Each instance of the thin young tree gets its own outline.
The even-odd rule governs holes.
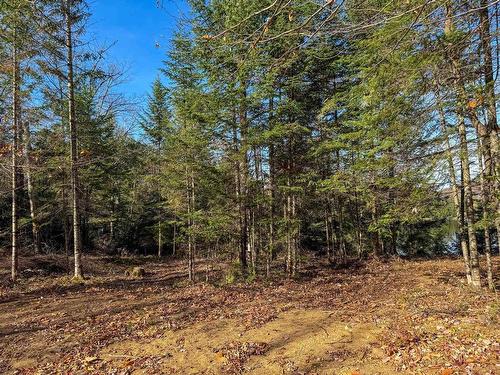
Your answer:
[[[78,149],[78,128],[75,107],[74,57],[74,48],[73,25],[75,21],[74,4],[74,0],[65,0],[61,2],[61,11],[64,16],[65,25],[66,68],[67,90],[68,116],[68,120],[70,136],[70,153],[71,185],[72,213],[73,220],[72,224],[73,234],[74,268],[74,278],[83,278],[81,259],[82,248],[81,247],[80,208],[80,195]]]

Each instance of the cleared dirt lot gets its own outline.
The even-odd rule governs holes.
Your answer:
[[[262,280],[246,284],[223,285],[201,282],[192,285],[186,284],[184,264],[180,262],[160,263],[150,260],[139,262],[148,272],[144,279],[125,278],[124,270],[136,261],[132,260],[117,264],[105,258],[87,258],[94,274],[83,283],[75,284],[65,275],[35,275],[15,286],[3,283],[0,300],[0,373],[37,374],[162,374],[394,374],[398,373],[421,374],[496,374],[500,368],[499,318],[500,306],[497,295],[486,291],[476,292],[462,284],[462,263],[457,260],[370,262],[339,271],[326,266],[306,269],[298,280]],[[25,267],[36,269],[39,260],[25,259]],[[51,258],[48,263],[57,264],[61,259]]]

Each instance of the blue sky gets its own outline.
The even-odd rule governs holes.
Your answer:
[[[147,94],[153,81],[156,77],[164,59],[169,45],[169,41],[177,25],[177,20],[187,14],[188,8],[184,0],[163,0],[161,9],[157,7],[157,0],[89,0],[92,15],[88,27],[89,37],[100,46],[116,43],[109,52],[109,61],[123,68],[126,72],[126,82],[121,85],[121,91],[126,95],[133,98],[142,98]]]

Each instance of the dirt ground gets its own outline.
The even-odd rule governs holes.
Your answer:
[[[358,374],[500,374],[500,303],[495,293],[471,290],[463,284],[462,262],[457,260],[369,262],[335,270],[326,264],[305,267],[297,280],[274,279],[228,285],[203,282],[186,284],[184,263],[177,261],[157,262],[151,259],[85,258],[90,278],[81,283],[74,283],[66,274],[66,259],[55,257],[22,258],[23,280],[14,287],[7,282],[8,259],[2,260],[0,278],[0,374],[7,374]],[[125,277],[125,269],[139,264],[148,271],[144,279]],[[495,261],[495,273],[498,277],[499,257]]]

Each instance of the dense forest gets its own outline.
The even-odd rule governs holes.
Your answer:
[[[181,21],[147,101],[138,107],[118,92],[123,72],[106,61],[107,48],[97,48],[87,41],[86,23],[92,10],[84,0],[50,1],[9,0],[1,2],[1,141],[0,222],[2,246],[12,248],[12,279],[16,280],[18,254],[63,252],[74,256],[74,275],[81,278],[85,267],[81,254],[96,252],[184,257],[188,261],[189,279],[195,280],[197,258],[232,259],[245,275],[270,275],[276,267],[293,277],[300,268],[304,253],[311,250],[337,264],[368,257],[462,254],[469,284],[481,286],[479,256],[486,255],[489,287],[493,288],[491,254],[497,251],[497,234],[500,229],[500,182],[496,96],[498,69],[498,6],[485,0],[331,1],[282,1],[190,0],[191,14]]]

